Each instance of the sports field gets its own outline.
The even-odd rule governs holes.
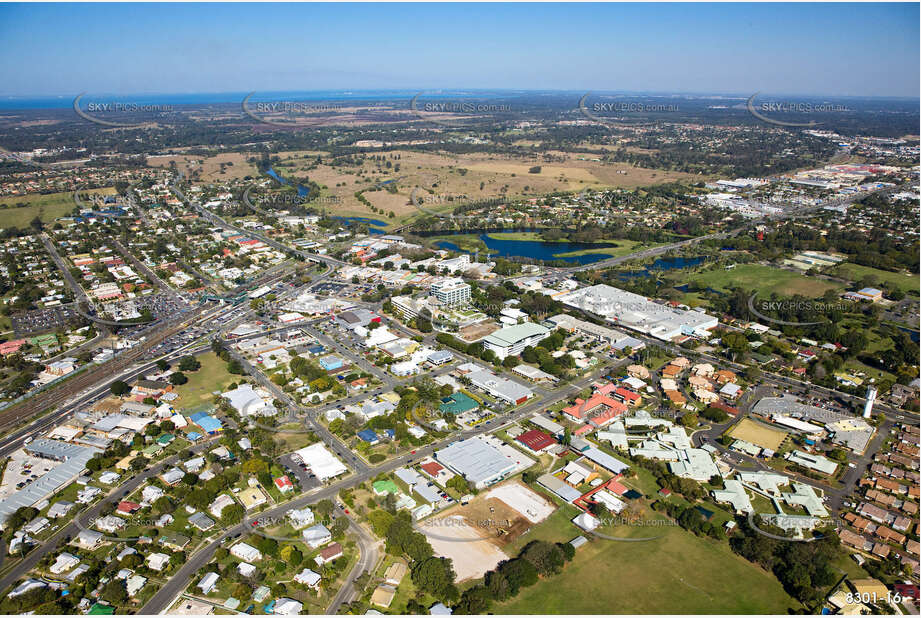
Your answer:
[[[768,296],[773,293],[783,296],[799,295],[811,298],[821,297],[827,290],[844,290],[841,284],[806,276],[798,273],[759,264],[742,264],[730,270],[722,268],[692,275],[690,279],[701,286],[726,291],[733,287],[740,287],[746,290],[756,291],[761,295]]]
[[[676,526],[655,528],[656,540],[643,542],[618,542],[597,538],[579,548],[574,559],[561,574],[540,581],[510,601],[492,606],[496,614],[786,614],[788,609],[797,605],[772,575],[731,552],[727,542],[702,539]],[[635,527],[638,536],[649,536],[649,530]],[[536,527],[528,537],[544,538]],[[572,525],[570,539],[580,532]]]
[[[729,431],[729,435],[734,438],[746,441],[766,449],[777,451],[787,436],[787,432],[769,427],[765,425],[747,418],[742,420]]]
[[[828,273],[847,279],[856,283],[868,276],[875,277],[879,286],[888,289],[897,288],[905,292],[913,291],[917,295],[919,291],[919,284],[921,284],[921,277],[912,274],[891,272],[851,263],[842,263],[831,269]]]
[[[192,408],[212,401],[214,391],[223,391],[236,377],[226,372],[226,363],[220,359],[212,352],[208,352],[197,357],[201,364],[199,371],[185,373],[189,380],[186,384],[174,388],[179,397],[176,402],[176,407],[181,409]]]
[[[49,223],[58,218],[70,215],[75,207],[72,191],[47,194],[33,194],[22,196],[0,198],[0,227],[12,227],[23,228],[28,227],[31,221],[37,216],[45,223]],[[84,191],[80,193],[96,193],[104,195],[110,195],[114,193],[114,188],[103,188]]]

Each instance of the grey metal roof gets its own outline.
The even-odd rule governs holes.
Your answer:
[[[95,448],[76,445],[55,440],[39,438],[24,448],[27,452],[61,462],[45,474],[26,486],[0,501],[0,521],[5,521],[7,517],[21,507],[31,506],[47,498],[78,477],[84,470],[87,462],[100,450]]]
[[[471,438],[466,440],[455,442],[445,448],[435,452],[435,458],[462,475],[469,481],[476,483],[487,482],[510,472],[516,468],[515,462],[506,457],[502,453],[482,439]]]

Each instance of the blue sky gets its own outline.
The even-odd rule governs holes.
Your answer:
[[[919,92],[919,4],[471,4],[102,4],[0,4],[0,37],[4,49],[0,72],[0,95],[71,95],[81,92],[113,94],[368,89],[495,88],[614,91],[804,94],[917,97]]]

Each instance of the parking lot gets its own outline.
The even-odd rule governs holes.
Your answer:
[[[321,486],[322,484],[305,466],[295,454],[289,453],[278,458],[278,462],[284,467],[286,472],[291,479],[296,482],[301,491],[305,492]]]
[[[11,321],[15,334],[19,336],[56,330],[69,324],[77,324],[83,319],[71,309],[69,305],[59,306],[35,310],[12,316]]]
[[[0,499],[7,497],[23,487],[27,483],[36,480],[59,464],[51,460],[31,456],[21,450],[17,450],[11,455],[3,476],[3,481],[0,487]]]

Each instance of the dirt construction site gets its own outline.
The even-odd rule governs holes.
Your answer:
[[[529,530],[531,526],[549,516],[555,508],[529,489],[518,483],[509,483],[482,494],[467,504],[454,507],[420,523],[419,528],[426,536],[433,548],[436,555],[452,559],[458,582],[481,576],[508,557],[501,549]]]
[[[777,451],[783,443],[788,434],[782,430],[776,429],[747,418],[741,421],[728,432],[731,437],[749,442],[760,447]]]

